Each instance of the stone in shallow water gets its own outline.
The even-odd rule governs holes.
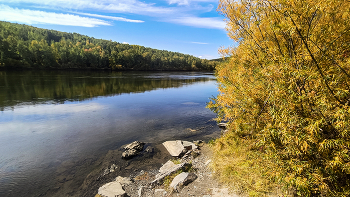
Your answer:
[[[104,185],[98,189],[98,194],[105,197],[125,197],[126,195],[126,194],[120,183],[116,181],[112,182],[111,182]]]
[[[124,149],[129,150],[134,149],[132,150],[142,151],[145,144],[145,143],[137,141],[135,141],[125,146]]]
[[[127,150],[122,153],[122,158],[124,159],[128,159],[133,157],[137,155],[138,153],[138,151],[133,149],[129,149],[131,150]]]
[[[167,141],[163,143],[164,146],[171,155],[175,157],[178,157],[183,154],[187,151],[185,147],[183,145],[181,140],[178,140],[174,141]]]

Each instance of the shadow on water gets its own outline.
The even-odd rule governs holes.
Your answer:
[[[212,73],[196,72],[123,72],[67,71],[0,71],[0,196],[92,196],[103,182],[109,181],[118,176],[127,176],[137,171],[158,168],[170,157],[161,145],[165,140],[184,139],[189,140],[208,139],[218,136],[218,130],[213,119],[216,115],[204,107],[209,98],[217,93],[216,82]],[[120,159],[122,145],[129,143],[135,140],[140,140],[155,148],[155,154],[148,157],[138,157],[128,161]],[[112,164],[116,164],[120,168],[102,180],[96,181],[96,176]]]

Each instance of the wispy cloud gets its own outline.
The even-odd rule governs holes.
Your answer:
[[[153,18],[157,21],[169,22],[192,27],[214,29],[225,29],[225,23],[220,17],[199,17],[199,14],[213,12],[214,6],[210,3],[218,0],[165,0],[170,4],[178,4],[176,5],[167,6],[140,0],[0,0],[3,4],[8,5],[21,7],[24,5],[31,8],[54,10],[57,13],[48,12],[25,10],[22,13],[15,9],[17,15],[10,18],[6,14],[2,14],[1,19],[11,21],[25,20],[24,22],[29,24],[38,23],[43,23],[71,25],[91,27],[102,25],[111,25],[111,22],[101,19],[138,23],[145,22],[142,20],[137,20],[120,17],[96,14],[91,14],[97,11],[100,13],[121,13],[130,15],[145,16],[149,16]],[[69,13],[75,14],[59,14],[58,12]],[[88,18],[80,16],[79,15],[89,16]],[[62,20],[57,18],[62,15]],[[87,19],[86,21],[82,21],[82,19]],[[42,14],[43,18],[39,18]],[[29,14],[27,18],[26,14]],[[52,18],[56,20],[48,19]]]
[[[0,20],[6,21],[23,23],[30,24],[53,24],[60,25],[75,26],[90,27],[94,27],[102,25],[111,25],[109,22],[95,18],[83,17],[76,15],[41,11],[24,9],[12,8],[8,6],[0,4]]]
[[[167,0],[169,4],[173,4],[184,5],[188,5],[194,2],[217,2],[217,0]]]
[[[204,18],[193,16],[187,16],[189,17],[184,17],[172,18],[168,20],[171,22],[173,22],[179,24],[195,27],[205,28],[224,29],[225,29],[226,24],[221,18],[213,17],[208,17]]]
[[[209,43],[197,42],[192,42],[190,43],[197,44],[201,44],[205,45]]]
[[[84,15],[93,17],[102,18],[118,21],[129,22],[138,23],[142,23],[145,21],[140,20],[126,19],[128,18],[120,17],[108,16],[104,15],[94,14],[87,13],[77,12],[72,12],[80,15]]]
[[[125,13],[146,14],[150,15],[155,14],[160,14],[171,13],[175,12],[174,8],[157,6],[153,3],[147,3],[137,0],[117,0],[119,1],[111,0],[53,0],[0,0],[0,2],[13,3],[24,4],[28,4],[36,6],[51,8],[51,9],[58,8],[76,10],[83,10],[88,9],[94,11],[98,10],[101,11],[105,11],[117,13]]]

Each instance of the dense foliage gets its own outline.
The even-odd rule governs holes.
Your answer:
[[[213,70],[215,66],[216,62],[202,59],[189,55],[162,50],[158,50],[136,45],[123,44],[116,42],[93,38],[75,33],[67,33],[37,28],[31,26],[9,23],[0,21],[0,67],[11,68],[34,68],[38,69],[47,68],[54,68],[58,69],[65,68],[94,69],[132,70]]]
[[[221,50],[224,55],[230,56],[229,60],[217,67],[217,76],[220,94],[207,105],[218,113],[219,117],[229,122],[232,138],[225,138],[233,142],[217,143],[222,148],[233,144],[240,139],[250,140],[250,149],[245,154],[253,155],[254,151],[276,164],[275,168],[263,167],[266,174],[287,186],[294,188],[297,194],[301,196],[350,196],[350,89],[350,2],[346,0],[328,0],[324,1],[304,0],[241,0],[237,1],[227,0],[220,0],[219,11],[226,17],[228,34],[231,38],[240,44],[236,47]]]

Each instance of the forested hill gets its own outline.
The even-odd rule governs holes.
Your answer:
[[[23,25],[0,21],[0,68],[10,68],[57,69],[68,69],[72,68],[81,69],[101,69],[124,70],[213,70],[217,62],[201,59],[193,56],[170,51],[153,49],[141,46],[125,44],[95,38],[75,33],[68,33],[44,29]]]

